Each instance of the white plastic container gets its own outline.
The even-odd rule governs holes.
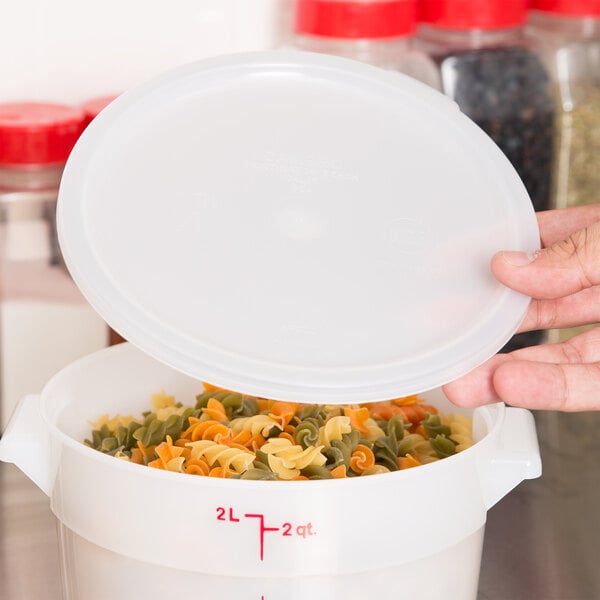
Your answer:
[[[40,396],[29,396],[22,402],[1,442],[0,459],[14,462],[51,497],[51,507],[59,522],[67,600],[101,600],[123,596],[153,600],[193,593],[194,597],[227,600],[234,597],[271,600],[311,597],[320,600],[363,599],[371,595],[405,594],[420,600],[434,600],[451,589],[453,600],[475,599],[486,511],[523,479],[539,476],[540,464],[533,421],[530,412],[497,404],[474,411],[475,446],[447,459],[407,471],[343,480],[300,482],[272,482],[213,479],[160,471],[117,460],[84,446],[80,441],[89,434],[88,419],[106,412],[137,413],[147,408],[149,394],[164,388],[184,403],[192,403],[200,388],[198,382],[163,365],[125,343],[83,358],[52,378]],[[438,391],[427,395],[441,410],[455,410]]]
[[[519,178],[495,145],[444,96],[408,77],[339,58],[308,53],[263,53],[220,58],[184,67],[116,98],[87,128],[71,156],[61,184],[58,222],[61,247],[72,275],[87,298],[113,328],[132,342],[84,358],[54,377],[41,394],[23,399],[0,443],[0,459],[17,463],[49,496],[60,524],[66,600],[99,600],[124,595],[152,600],[180,594],[220,600],[235,597],[263,600],[362,598],[397,593],[424,600],[450,593],[455,600],[475,599],[486,510],[518,483],[541,472],[533,421],[529,412],[494,404],[474,413],[476,445],[453,457],[408,471],[337,481],[281,482],[218,480],[164,472],[118,461],[82,445],[91,420],[105,413],[134,413],[146,409],[149,395],[163,388],[187,405],[200,390],[200,380],[265,397],[305,402],[350,403],[382,400],[438,387],[488,358],[512,336],[530,300],[498,284],[489,273],[489,259],[499,247],[533,251],[540,245],[533,209]],[[435,390],[431,399],[443,411],[449,406]]]

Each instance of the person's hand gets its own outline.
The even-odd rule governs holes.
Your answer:
[[[500,282],[533,298],[527,314],[519,329],[520,332],[541,329],[572,327],[600,322],[600,204],[590,206],[537,213],[543,249],[531,256],[511,251],[498,252],[492,259],[492,272]],[[499,354],[465,376],[443,387],[448,399],[459,406],[470,407],[502,400],[508,404],[527,408],[572,411],[600,409],[600,327],[585,332],[559,344],[548,344],[521,349],[508,354]]]

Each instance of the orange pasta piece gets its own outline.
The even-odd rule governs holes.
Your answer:
[[[186,473],[191,474],[203,476],[209,476],[210,468],[207,462],[202,458],[200,459],[190,459],[186,464],[184,468]]]
[[[357,473],[361,473],[371,467],[375,464],[375,458],[371,449],[366,446],[360,444],[357,445],[355,450],[352,454],[350,460],[350,466],[353,471]]]
[[[283,415],[294,415],[300,407],[299,403],[290,402],[276,401],[271,407],[270,412],[274,415],[280,416]]]
[[[294,436],[292,434],[285,431],[284,431],[277,437],[287,439],[294,445],[296,445],[296,441]]]
[[[220,438],[229,435],[230,429],[225,425],[217,420],[202,421],[193,417],[190,417],[190,427],[181,435],[184,437],[192,441],[207,440],[219,441]]]
[[[219,466],[215,467],[210,470],[208,475],[209,477],[228,478],[231,476],[232,472],[227,468]]]
[[[239,432],[235,432],[229,428],[227,436],[221,437],[219,443],[228,445],[231,443],[242,446],[246,447],[246,445],[252,438],[252,432],[245,430]]]
[[[135,463],[136,464],[144,464],[143,461],[143,456],[142,451],[138,448],[133,448],[131,452],[131,462]]]
[[[399,407],[402,411],[405,418],[407,420],[415,425],[421,424],[419,423],[426,418],[427,413],[436,414],[438,412],[436,408],[432,406],[423,404],[415,404],[415,405]]]
[[[162,468],[167,468],[167,464],[173,459],[181,456],[184,450],[183,448],[174,445],[171,436],[167,436],[166,441],[156,446],[155,451],[158,457],[158,460],[162,462]],[[151,462],[148,466],[155,466]]]
[[[223,388],[221,388],[217,386],[206,382],[202,382],[202,385],[204,389],[204,392],[215,392],[228,391]]]
[[[222,403],[214,398],[210,398],[208,402],[206,407],[202,409],[203,414],[207,414],[210,418],[220,422],[229,421],[224,407]]]
[[[350,418],[350,425],[355,429],[364,434],[368,433],[368,429],[365,425],[365,421],[370,417],[369,409],[364,407],[356,409],[348,407],[344,409],[344,415]]]
[[[412,395],[406,397],[398,398],[390,401],[392,404],[398,406],[408,406],[416,404],[422,402],[417,395]]]
[[[255,453],[258,448],[259,449],[266,443],[266,439],[259,433],[258,433],[253,436],[245,446],[249,449],[253,450]]]
[[[149,459],[154,458],[155,456],[155,450],[156,446],[150,446],[146,447],[142,442],[138,440],[137,445],[144,458]]]
[[[422,464],[419,460],[410,454],[408,454],[404,457],[398,457],[398,463],[399,469],[402,470],[419,466]]]
[[[429,437],[425,429],[422,424],[420,424],[415,428],[414,432],[422,436],[426,439]]]
[[[374,419],[383,420],[390,420],[394,416],[400,414],[402,415],[405,422],[409,421],[408,420],[403,411],[403,407],[396,406],[388,404],[383,404],[379,406],[373,405],[370,411],[371,415]]]
[[[265,399],[261,398],[257,398],[258,407],[260,412],[263,412],[270,411],[272,407],[275,403],[275,401]]]
[[[341,478],[346,478],[347,476],[346,467],[344,464],[341,464],[331,470],[332,477],[336,479]]]

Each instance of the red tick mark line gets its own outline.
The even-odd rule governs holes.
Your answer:
[[[245,514],[244,516],[247,518],[256,518],[260,519],[260,560],[263,561],[264,555],[264,536],[265,532],[270,531],[278,531],[280,527],[265,527],[264,522],[264,514]]]

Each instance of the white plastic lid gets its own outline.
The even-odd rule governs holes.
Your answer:
[[[499,149],[444,96],[410,78],[340,58],[297,52],[266,52],[223,57],[184,66],[120,96],[91,123],[72,152],[61,185],[58,216],[61,246],[73,278],[90,302],[113,328],[147,353],[178,370],[220,386],[270,398],[335,403],[381,400],[431,389],[464,374],[499,350],[517,329],[530,300],[496,283],[488,265],[497,249],[534,250],[540,246],[535,214],[521,181]]]

